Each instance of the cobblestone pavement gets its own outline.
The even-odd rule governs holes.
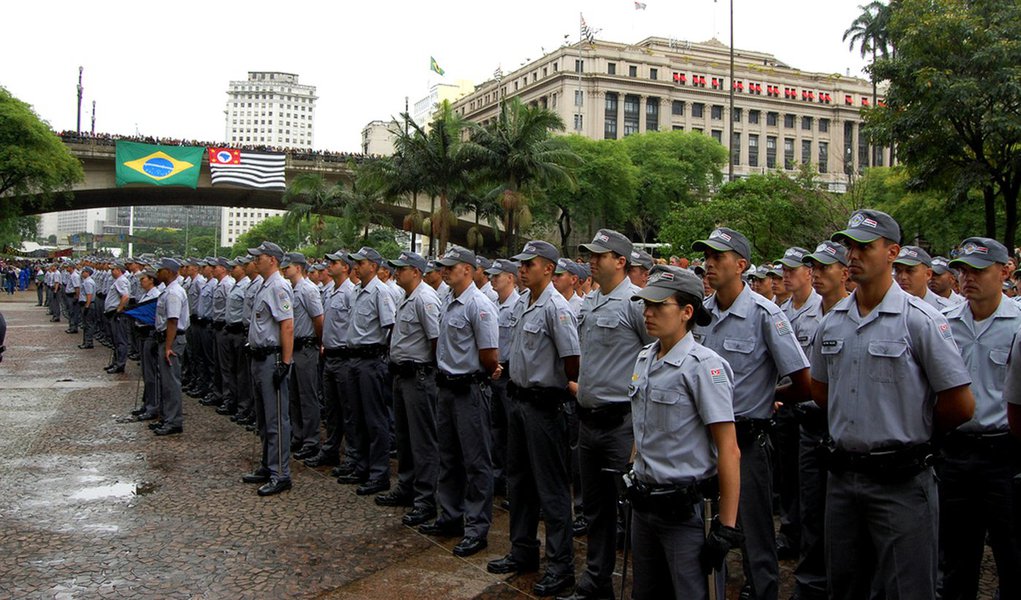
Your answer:
[[[186,397],[184,435],[157,439],[141,423],[121,424],[116,420],[133,410],[138,394],[139,366],[131,362],[125,374],[110,376],[101,371],[111,355],[101,346],[87,352],[76,348],[81,336],[65,334],[66,322],[50,323],[31,291],[0,302],[8,323],[7,352],[0,367],[0,592],[1,598],[336,598],[340,599],[465,598],[527,598],[537,575],[495,576],[485,572],[485,562],[508,552],[507,512],[496,508],[488,550],[464,560],[449,553],[456,540],[433,540],[399,524],[400,510],[382,508],[320,471],[293,464],[294,490],[275,497],[259,498],[239,477],[255,466],[260,448],[257,437]],[[781,599],[790,596],[790,563],[785,563]],[[740,583],[732,574],[727,597],[736,598]],[[576,542],[576,562],[582,567],[584,540]],[[986,598],[993,578],[987,566],[984,572]],[[736,560],[731,560],[731,573],[740,573]]]

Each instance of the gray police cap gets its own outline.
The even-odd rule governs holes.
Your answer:
[[[578,245],[580,250],[598,254],[612,252],[629,259],[633,249],[633,244],[627,237],[616,231],[609,229],[600,229],[596,233],[591,243]]]
[[[439,265],[449,267],[462,263],[468,264],[474,267],[476,264],[476,256],[472,251],[460,246],[453,245],[442,257],[436,260]]]
[[[532,240],[526,243],[521,253],[511,257],[512,260],[521,261],[528,261],[538,257],[546,259],[556,265],[560,258],[560,253],[553,245],[548,242],[541,240]]]
[[[809,251],[800,247],[791,247],[786,249],[783,257],[778,262],[789,268],[799,268],[805,266],[803,262],[804,257],[808,255]]]
[[[827,240],[820,243],[816,248],[814,252],[805,256],[803,260],[804,264],[809,265],[814,262],[826,265],[834,264],[838,262],[846,267],[848,263],[847,254],[847,250],[843,245]]]
[[[364,246],[354,253],[350,254],[350,258],[354,261],[368,260],[368,261],[373,262],[378,265],[382,264],[383,258],[377,250],[372,247]]]
[[[882,237],[899,244],[901,240],[901,230],[896,220],[886,213],[877,210],[867,209],[855,211],[850,218],[846,229],[835,233],[831,236],[831,240],[836,241],[846,238],[861,243],[869,243]]]
[[[398,257],[397,259],[387,261],[392,268],[411,267],[416,269],[425,274],[427,267],[427,261],[417,253],[409,251],[403,251]]]
[[[696,251],[703,251],[708,248],[718,252],[733,251],[750,262],[751,258],[750,243],[744,235],[730,228],[721,227],[716,229],[704,240],[698,240],[692,244],[692,249]]]
[[[647,286],[638,291],[632,296],[632,300],[642,300],[655,303],[662,303],[672,297],[675,293],[679,292],[689,295],[695,300],[693,303],[695,323],[702,326],[708,325],[711,321],[711,316],[700,301],[704,293],[703,284],[699,277],[689,270],[669,265],[657,265],[651,270]]]
[[[934,274],[939,275],[949,272],[950,268],[949,264],[950,260],[945,257],[941,256],[932,257],[932,262],[931,266]]]
[[[248,249],[249,254],[253,256],[257,256],[265,254],[274,257],[279,261],[283,259],[284,253],[280,246],[272,242],[264,241],[257,247]]]
[[[920,264],[931,267],[932,263],[932,259],[928,252],[917,246],[909,246],[902,246],[897,258],[892,263],[909,266],[916,266]]]
[[[286,253],[283,259],[280,263],[280,267],[282,268],[293,265],[300,265],[307,266],[307,260],[304,254],[300,253]]]
[[[517,275],[519,267],[518,263],[507,259],[496,259],[490,268],[486,269],[486,273],[491,276],[503,273],[508,273],[513,275]]]
[[[970,237],[962,242],[960,255],[949,263],[952,268],[964,265],[979,269],[983,269],[995,264],[1006,264],[1010,260],[1010,256],[1005,246],[999,242],[990,238],[980,237]]]
[[[629,256],[629,263],[633,266],[637,266],[650,271],[655,265],[655,261],[651,254],[639,249],[633,249]]]

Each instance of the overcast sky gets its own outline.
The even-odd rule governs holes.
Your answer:
[[[636,10],[633,0],[512,0],[356,1],[200,2],[189,0],[153,3],[111,1],[5,2],[0,51],[0,85],[31,105],[55,130],[75,129],[78,66],[84,66],[83,130],[89,130],[92,100],[97,101],[96,131],[219,141],[223,138],[227,82],[245,78],[248,70],[274,70],[300,74],[300,83],[315,85],[319,96],[314,133],[316,149],[358,151],[362,126],[373,119],[387,119],[403,110],[405,95],[413,102],[425,96],[431,83],[464,79],[480,82],[490,78],[498,65],[508,72],[562,43],[566,33],[573,44],[579,37],[579,12],[601,39],[631,43],[653,35],[697,42],[716,37],[727,43],[729,2],[708,0],[646,0],[647,10]],[[801,70],[860,75],[864,61],[840,39],[865,0],[735,0],[735,47],[772,53],[780,60]],[[442,79],[427,69],[432,55],[447,73]]]

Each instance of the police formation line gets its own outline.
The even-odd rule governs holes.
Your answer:
[[[495,495],[509,508],[511,551],[487,563],[490,573],[507,574],[545,570],[532,591],[541,596],[612,599],[618,544],[629,534],[634,598],[723,598],[724,560],[731,548],[741,550],[745,598],[776,599],[779,592],[779,559],[794,558],[795,598],[975,598],[984,546],[988,541],[995,559],[1000,598],[1021,598],[1015,488],[1021,418],[1021,368],[1016,361],[1021,308],[1002,293],[1014,260],[995,239],[968,238],[952,261],[905,244],[897,221],[880,211],[862,210],[814,251],[790,247],[775,265],[751,266],[751,243],[742,233],[722,227],[691,246],[705,258],[691,269],[657,264],[620,233],[604,228],[579,248],[587,262],[566,261],[550,243],[530,240],[516,256],[492,261],[456,246],[433,262],[409,251],[387,262],[372,248],[326,254],[318,264],[267,241],[237,259],[162,260],[53,265],[44,277],[52,320],[68,315],[71,334],[83,329],[83,350],[98,340],[113,349],[108,373],[122,373],[129,358],[141,358],[144,405],[133,413],[159,436],[182,434],[182,392],[261,435],[262,464],[242,478],[265,497],[291,488],[291,458],[330,473],[380,505],[408,507],[401,521],[428,535],[460,538],[452,553],[466,557],[486,549]],[[572,535],[587,534],[585,568],[575,577]],[[151,326],[126,316],[153,298],[156,309]],[[540,518],[545,523],[545,562],[537,539]],[[389,458],[397,456],[397,484],[391,485]],[[772,517],[778,497],[779,534]]]

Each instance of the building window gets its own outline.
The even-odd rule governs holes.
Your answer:
[[[672,128],[673,131],[683,131],[684,129],[685,128],[681,125],[673,125]]]
[[[742,121],[742,108],[734,108],[732,115],[733,122],[738,123]]]
[[[755,134],[749,134],[748,141],[748,165],[752,167],[759,167],[758,156],[758,148],[759,136]]]
[[[583,128],[583,114],[574,114],[574,129],[577,131],[581,131]]]
[[[723,106],[719,105],[711,105],[711,120],[722,120],[722,116]]]
[[[760,120],[760,110],[749,110],[748,120],[749,124],[759,124]]]
[[[704,103],[693,103],[692,108],[692,118],[704,118]]]
[[[801,147],[801,160],[802,164],[808,164],[810,163],[812,147],[812,140],[802,140]]]
[[[818,144],[818,163],[819,161],[818,169],[820,173],[828,173],[828,142],[819,141]]]
[[[607,68],[607,73],[610,75],[615,75],[616,73],[616,63],[608,63]]]
[[[778,125],[778,119],[779,115],[775,112],[767,112],[767,126],[772,126],[774,127]]]
[[[770,169],[776,168],[777,146],[777,138],[774,136],[767,136],[767,140],[766,151],[767,149],[766,167]]]
[[[652,80],[657,80],[658,78],[658,69],[654,68],[650,68],[650,74],[649,78]]]
[[[718,142],[722,144],[722,130],[712,130],[711,133],[712,138]]]
[[[547,67],[544,67],[542,70],[542,75],[544,78],[548,75],[548,71]]]
[[[818,124],[818,128],[820,133],[826,133],[829,131],[830,119],[820,118]]]
[[[787,170],[794,170],[794,139],[790,138],[784,138],[784,168]]]
[[[791,114],[784,114],[784,127],[789,129],[795,127],[795,115]]]
[[[618,95],[614,92],[607,92],[605,98],[604,131],[604,139],[617,139]]]
[[[700,134],[704,133],[704,132],[703,128],[694,128],[693,127],[692,132]]]
[[[740,162],[741,133],[733,132],[731,138],[731,144],[730,151],[732,163],[736,165],[741,163]]]
[[[659,99],[660,98],[647,98],[646,103],[646,131],[658,131]]]
[[[640,99],[638,95],[625,95],[624,100],[624,128],[623,135],[626,136],[639,132],[639,121]]]
[[[637,66],[633,65],[628,66],[628,73],[629,77],[637,77]]]
[[[684,116],[684,109],[685,105],[684,101],[674,100],[672,103],[671,109],[672,115],[679,116]]]
[[[812,121],[813,121],[812,117],[807,116],[803,116],[801,122],[801,129],[807,131],[811,131],[812,127]]]
[[[585,61],[576,59],[574,62],[575,62],[575,72],[578,73],[582,73],[584,70],[584,62]]]
[[[574,102],[575,106],[583,106],[584,94],[582,90],[575,90],[575,97]]]

